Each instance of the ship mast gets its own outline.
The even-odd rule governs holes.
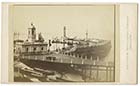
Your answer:
[[[66,37],[66,26],[64,26],[64,35],[62,36]]]
[[[66,26],[64,26],[63,33],[63,49],[65,49],[65,44],[66,32]]]
[[[86,40],[88,40],[88,30],[86,30]]]

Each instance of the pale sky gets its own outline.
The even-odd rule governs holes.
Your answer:
[[[112,44],[112,47],[111,52],[113,52],[114,48],[114,6],[112,5],[94,5],[92,6],[14,6],[13,11],[13,28],[14,32],[18,32],[21,34],[20,37],[26,39],[27,37],[27,31],[30,26],[31,22],[33,22],[36,28],[38,34],[40,31],[45,39],[45,40],[50,39],[57,36],[57,37],[61,37],[63,34],[63,27],[66,26],[67,34],[67,36],[72,37],[78,36],[76,37],[79,38],[85,38],[85,34],[88,29],[89,38],[97,38],[102,39],[111,40]]]

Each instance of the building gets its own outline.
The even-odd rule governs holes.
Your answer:
[[[22,45],[21,56],[24,58],[37,58],[46,56],[48,54],[49,48],[47,42],[45,42],[43,37],[42,37],[41,33],[38,34],[38,38],[37,39],[36,29],[34,25],[32,24],[31,23],[31,28],[28,28],[28,38]]]

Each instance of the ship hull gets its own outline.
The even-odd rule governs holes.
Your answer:
[[[97,59],[98,56],[100,60],[101,59],[102,59],[107,56],[110,51],[111,47],[111,42],[109,42],[103,45],[98,46],[94,46],[80,47],[75,50],[76,51],[71,52],[71,53],[79,55],[85,57],[86,55],[87,58],[91,58],[92,56],[92,59]]]
[[[60,74],[61,75],[60,79],[64,79],[62,80],[67,82],[70,81],[74,82],[77,81],[83,81],[82,72],[77,70],[73,67],[72,68],[71,64],[59,63],[50,62],[46,61],[32,60],[24,59],[22,59],[19,61],[30,67],[34,69],[37,68],[45,70],[54,71]],[[75,77],[77,78],[73,78],[73,76]],[[67,78],[68,77],[70,78]]]
[[[21,59],[20,61],[28,66],[32,68],[38,68],[46,70],[50,70],[60,72],[65,72],[76,73],[77,72],[78,73],[78,71],[77,71],[72,67],[71,68],[71,64],[59,63],[55,62],[54,64],[54,62],[50,62],[46,61],[35,60]]]

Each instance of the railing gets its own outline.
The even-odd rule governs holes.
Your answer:
[[[80,56],[75,57],[74,55],[68,55],[58,54],[61,56],[58,56],[62,58],[58,58],[54,56],[56,55],[49,55],[51,56],[47,55],[47,57],[43,56],[37,57],[39,56],[21,56],[21,60],[22,59],[37,60],[51,62],[63,63],[72,64],[79,64],[90,65],[94,65],[109,66],[115,66],[113,64],[109,63],[101,62],[97,60],[86,59],[88,58],[86,57],[85,56],[83,60],[83,57],[78,57]]]
[[[48,54],[48,52],[46,51],[41,51],[39,52],[21,52],[22,55],[30,55],[35,54],[33,55],[37,54],[41,54],[40,55],[44,54]]]

